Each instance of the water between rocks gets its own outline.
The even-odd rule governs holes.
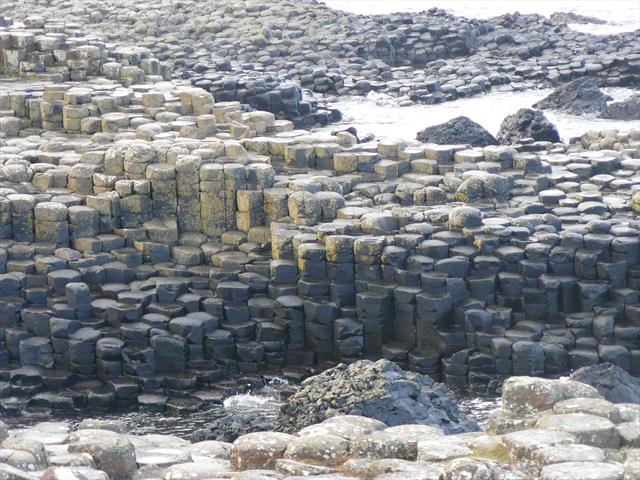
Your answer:
[[[153,434],[175,435],[189,440],[194,431],[210,426],[212,422],[225,416],[237,414],[247,415],[256,414],[275,420],[283,400],[283,394],[291,392],[292,385],[284,379],[276,378],[260,388],[231,396],[224,400],[223,405],[214,405],[206,409],[180,416],[170,416],[165,413],[136,409],[97,414],[89,412],[83,414],[31,412],[27,412],[17,417],[2,418],[11,429],[28,427],[44,421],[67,421],[75,425],[87,418],[94,418],[119,420],[124,422],[129,433],[138,435]],[[463,394],[456,394],[461,413],[483,426],[491,413],[499,407],[499,398],[479,397]]]
[[[350,126],[355,127],[360,135],[371,133],[378,138],[401,138],[407,140],[414,140],[417,132],[427,127],[445,122],[455,117],[463,115],[480,124],[495,136],[503,119],[521,108],[527,108],[550,94],[553,89],[532,89],[520,91],[501,91],[497,89],[486,94],[433,105],[416,104],[408,106],[401,106],[399,100],[385,94],[371,92],[365,97],[357,97],[339,100],[331,104],[331,107],[339,109],[343,116],[342,121],[317,130],[326,133]],[[572,137],[579,136],[590,130],[616,129],[622,131],[640,128],[640,121],[622,121],[596,118],[592,115],[573,115],[547,110],[543,112],[557,128],[562,139],[567,141]],[[613,87],[601,89],[616,101],[624,100],[635,93],[633,89]]]

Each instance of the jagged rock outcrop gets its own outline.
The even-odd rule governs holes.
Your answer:
[[[573,380],[593,386],[606,399],[614,403],[633,403],[640,404],[640,380],[631,376],[621,368],[610,363],[605,363],[581,368],[575,371],[570,377]]]
[[[441,124],[428,127],[418,133],[416,138],[421,142],[443,144],[467,144],[476,147],[499,144],[498,140],[489,132],[483,127],[465,116],[460,116]]]
[[[603,93],[600,89],[596,80],[586,77],[582,77],[559,86],[547,97],[535,103],[533,107],[539,109],[547,109],[556,110],[572,114],[584,114],[597,113],[603,111],[611,97]]]
[[[536,141],[541,141],[560,142],[560,137],[557,129],[554,124],[547,119],[543,112],[527,108],[522,108],[515,113],[506,117],[502,122],[498,133],[497,138],[501,143],[510,145],[518,143],[523,139],[532,139]]]
[[[604,110],[599,116],[603,118],[628,121],[633,120],[640,120],[640,94],[635,94],[630,97],[622,101],[609,103]]]
[[[270,430],[273,426],[273,418],[268,415],[260,415],[250,411],[245,414],[239,413],[227,414],[215,420],[205,428],[197,429],[191,436],[192,441],[212,440],[226,442],[232,442],[240,436],[255,432]]]
[[[437,426],[449,433],[456,433],[477,430],[477,425],[460,414],[453,395],[444,385],[436,383],[428,376],[404,371],[396,365],[386,360],[373,361],[363,360],[349,365],[341,364],[318,375],[305,380],[298,391],[285,402],[275,423],[275,428],[280,431],[293,432],[340,414],[361,415],[381,421],[391,426],[407,424],[417,424]]]

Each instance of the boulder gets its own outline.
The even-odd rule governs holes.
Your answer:
[[[474,228],[482,226],[482,212],[477,208],[465,206],[460,206],[451,210],[448,221],[450,228]]]
[[[483,127],[467,117],[460,116],[441,124],[428,127],[418,133],[416,139],[425,143],[433,143],[443,145],[462,144],[466,144],[477,147],[483,147],[489,145],[498,145],[499,143],[497,139]]]
[[[460,414],[454,396],[444,385],[436,383],[428,376],[405,371],[390,361],[382,360],[375,362],[364,360],[348,365],[340,364],[304,381],[297,392],[284,403],[275,422],[276,431],[293,432],[341,414],[360,415],[378,420],[392,426],[407,424],[419,424],[439,427],[448,433],[457,433],[477,430],[477,425]]]
[[[570,376],[570,379],[593,386],[606,399],[614,403],[640,403],[640,380],[633,377],[621,368],[610,363],[604,363],[602,364],[584,367],[577,370]]]
[[[408,460],[415,460],[417,456],[417,445],[420,440],[427,441],[443,435],[442,431],[436,428],[423,425],[399,425],[401,426],[390,427],[382,431],[377,431],[367,435],[363,435],[352,440],[350,447],[352,455],[357,457],[375,459],[394,458]]]
[[[503,385],[502,402],[503,409],[516,416],[522,416],[531,415],[552,409],[555,404],[563,400],[573,398],[599,398],[597,389],[586,387],[578,382],[567,380],[556,381],[534,377],[516,376],[506,380]]]
[[[214,440],[207,441],[204,441],[192,444],[191,449],[191,456],[194,461],[200,461],[208,459],[228,459],[231,447],[231,444]]]
[[[7,464],[25,471],[36,471],[36,458],[30,453],[25,451],[12,449],[2,448],[0,451],[0,462]]]
[[[38,480],[40,477],[34,474],[28,473],[18,468],[9,465],[4,463],[0,463],[0,477],[4,480]]]
[[[105,472],[95,469],[87,467],[53,467],[44,471],[41,476],[42,480],[109,480],[109,478]]]
[[[128,440],[126,436],[107,430],[87,429],[85,430],[80,430],[69,435],[69,442],[68,451],[71,453],[87,453],[91,455],[95,461],[97,468],[108,474],[110,479],[115,480],[129,479],[137,469],[135,449],[132,443]]]
[[[456,200],[462,202],[474,202],[487,199],[490,200],[504,201],[508,198],[511,185],[508,178],[500,175],[482,172],[477,173],[473,172],[465,178],[456,190],[455,195]]]
[[[622,101],[609,103],[598,117],[603,118],[628,121],[635,120],[640,120],[640,94],[635,94],[630,97]]]
[[[548,465],[565,462],[578,461],[595,461],[597,462],[605,460],[605,452],[600,448],[587,445],[579,445],[571,444],[569,445],[557,445],[539,448],[532,453],[531,458],[535,463],[542,465]]]
[[[283,458],[313,464],[331,466],[336,466],[342,464],[349,457],[349,442],[341,437],[333,435],[306,435],[294,439],[288,444]]]
[[[276,463],[276,471],[281,474],[295,476],[298,478],[302,477],[334,474],[336,471],[334,468],[318,465],[311,464],[289,459],[278,459]]]
[[[557,87],[550,95],[534,104],[533,107],[539,109],[550,109],[578,115],[601,112],[607,107],[607,101],[612,98],[605,94],[599,89],[598,84],[594,79],[586,77],[582,77]]]
[[[522,139],[531,138],[536,141],[547,141],[555,143],[561,141],[559,134],[556,128],[545,116],[543,112],[527,108],[522,108],[515,113],[506,117],[502,122],[498,133],[497,138],[501,143],[508,145],[519,143]]]
[[[279,458],[282,458],[288,445],[295,437],[286,433],[274,432],[255,432],[240,437],[234,442],[230,452],[230,461],[232,466],[237,470],[248,470],[262,468],[275,468],[276,462]]]
[[[422,440],[417,442],[417,460],[427,462],[443,462],[464,457],[469,457],[473,455],[473,451],[464,444],[466,443],[456,436],[441,438],[436,438],[432,440]]]

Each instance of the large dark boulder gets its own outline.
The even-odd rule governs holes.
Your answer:
[[[443,385],[435,382],[428,376],[406,371],[387,360],[372,361],[362,360],[349,365],[342,364],[305,380],[297,392],[287,399],[281,408],[275,423],[276,430],[292,433],[310,425],[319,423],[330,417],[342,414],[365,416],[381,421],[390,426],[409,424],[420,424],[439,427],[448,433],[458,433],[478,430],[478,426],[460,414],[456,401],[452,393]]]
[[[461,144],[468,144],[475,147],[481,147],[489,145],[499,145],[498,140],[480,125],[466,117],[461,116],[440,124],[429,127],[417,133],[417,140],[426,143],[433,143],[442,145]]]
[[[599,116],[602,118],[631,121],[629,120],[640,120],[640,94],[635,94],[623,101],[610,103]]]
[[[586,77],[582,77],[557,87],[550,95],[534,104],[533,107],[539,109],[550,109],[572,114],[580,114],[597,113],[603,111],[611,97],[603,93],[594,79]]]
[[[515,113],[506,117],[502,122],[497,137],[500,142],[508,145],[518,143],[523,139],[528,138],[532,138],[536,141],[560,142],[560,137],[555,125],[550,122],[541,111],[527,108],[522,108]]]
[[[590,385],[597,389],[604,398],[614,403],[640,403],[640,381],[629,374],[621,368],[610,363],[602,363],[602,364],[584,367],[577,370],[570,376],[570,379]]]

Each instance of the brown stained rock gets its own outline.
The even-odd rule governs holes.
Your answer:
[[[107,473],[112,480],[124,480],[130,478],[137,468],[135,450],[134,446],[125,436],[106,430],[88,430],[80,430],[69,435],[69,444],[68,451],[71,453],[88,453],[94,458],[97,468]]]
[[[237,470],[248,470],[258,468],[275,468],[276,460],[283,457],[288,444],[296,438],[292,435],[278,432],[255,432],[239,437],[233,444],[231,449],[229,458],[232,466]]]

